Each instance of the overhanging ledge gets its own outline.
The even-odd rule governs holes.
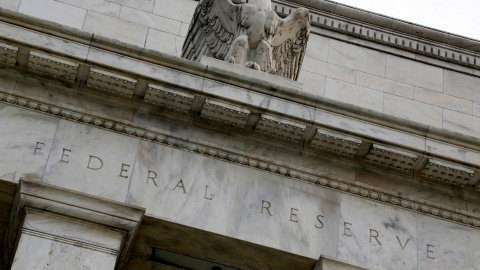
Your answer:
[[[136,207],[104,199],[42,183],[21,179],[12,209],[10,220],[4,243],[5,256],[4,261],[6,265],[12,266],[22,234],[28,234],[51,240],[105,253],[116,256],[115,269],[121,269],[127,261],[145,212],[144,208]],[[82,235],[90,233],[86,228],[98,229],[101,233],[100,238],[105,235],[106,240]],[[44,221],[54,219],[55,223],[50,224]]]

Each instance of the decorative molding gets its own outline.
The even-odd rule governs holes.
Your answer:
[[[0,42],[0,65],[6,65],[4,66],[14,67],[16,63],[16,60],[18,51],[18,47],[7,44]]]
[[[402,171],[407,172],[413,169],[414,166],[418,159],[418,155],[396,149],[390,147],[377,144],[373,144],[371,149],[365,158],[365,161],[379,165],[385,167]]]
[[[384,204],[390,205],[423,214],[454,222],[462,225],[480,229],[480,218],[465,214],[463,210],[458,210],[447,206],[443,207],[420,200],[411,199],[411,196],[399,196],[393,192],[385,191],[379,191],[379,188],[373,187],[370,189],[334,180],[329,179],[324,176],[314,175],[301,169],[295,170],[276,164],[263,161],[239,154],[177,138],[142,128],[115,122],[98,117],[69,110],[10,95],[0,93],[0,102],[52,115],[71,121],[87,124],[114,132],[161,144],[163,145],[217,159],[260,170],[327,188]]]
[[[90,70],[86,85],[89,87],[116,94],[127,97],[132,98],[137,84],[137,80],[133,78],[126,76],[114,73],[108,71],[93,67],[91,67]]]
[[[27,67],[31,72],[47,76],[72,83],[75,81],[77,74],[79,63],[55,56],[35,51],[30,51],[28,63]]]
[[[243,128],[245,125],[251,112],[250,110],[222,102],[210,99],[206,99],[205,104],[201,111],[201,116],[212,120],[225,123],[231,125]]]
[[[69,238],[59,236],[46,233],[34,230],[24,228],[23,230],[22,228],[22,233],[42,238],[51,240],[62,243],[76,246],[105,253],[117,256],[119,255],[119,252],[116,250],[84,242]]]
[[[477,52],[470,51],[443,43],[437,42],[403,33],[357,21],[319,10],[311,8],[310,10],[312,26],[315,26],[377,43],[441,60],[477,69],[480,69],[480,56]],[[272,0],[273,10],[282,16],[288,16],[294,10],[300,6],[289,2],[288,4],[280,0]]]
[[[147,89],[144,99],[145,102],[156,105],[187,113],[191,108],[193,103],[194,95],[189,94],[171,89],[162,86],[149,83]]]
[[[317,129],[317,132],[309,145],[315,148],[337,154],[349,157],[354,157],[362,143],[362,140],[357,138],[342,134],[321,129]]]
[[[468,168],[445,162],[433,159],[430,159],[428,163],[421,172],[421,176],[439,181],[450,183],[463,187],[466,185],[474,185],[474,179],[478,178],[474,169]]]
[[[257,125],[255,130],[260,133],[291,141],[299,142],[304,134],[307,126],[301,123],[274,116],[267,114],[262,114],[261,118]]]

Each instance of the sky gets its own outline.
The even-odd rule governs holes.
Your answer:
[[[444,31],[475,39],[480,41],[480,0],[332,0],[334,1],[388,16],[411,22]]]

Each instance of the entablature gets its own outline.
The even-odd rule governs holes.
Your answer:
[[[364,171],[379,171],[388,176],[413,179],[446,189],[454,189],[466,196],[477,197],[480,187],[480,143],[478,139],[453,133],[307,94],[298,83],[265,74],[258,76],[243,68],[210,59],[197,63],[98,37],[88,37],[83,33],[72,31],[70,39],[65,36],[66,28],[62,28],[63,36],[52,35],[4,22],[1,29],[0,45],[8,50],[2,74],[21,79],[49,83],[59,90],[66,88],[76,89],[76,97],[134,108],[139,112],[162,117],[174,121],[179,119],[217,132],[221,130],[274,147],[281,145],[286,148],[299,149],[313,155],[326,156],[322,159],[341,166],[351,166]],[[301,168],[297,169],[270,161],[266,162],[264,158],[225,147],[207,145],[168,134],[135,123],[129,119],[110,117],[78,107],[66,106],[60,102],[39,98],[32,94],[11,93],[2,91],[0,97],[1,102],[151,141],[244,165],[390,204],[480,228],[480,220],[474,215],[459,216],[454,208],[421,202],[396,192],[316,175]]]

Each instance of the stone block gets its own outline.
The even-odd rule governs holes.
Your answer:
[[[25,178],[35,180],[41,179],[45,169],[58,122],[57,118],[8,105],[2,103],[0,106],[0,120],[2,124],[2,142],[0,145],[0,151],[2,154],[0,157],[0,179],[14,182],[18,182],[19,178]],[[21,98],[19,104],[23,104]]]
[[[188,23],[182,23],[184,22],[181,23],[180,36],[185,37],[187,36],[190,24]]]
[[[0,76],[0,91],[7,93],[13,93],[13,91],[17,82],[17,81],[13,79],[8,77]]]
[[[414,86],[407,84],[391,80],[381,77],[376,76],[361,72],[357,72],[356,80],[356,84],[362,86],[370,88],[387,93],[411,99],[415,98],[414,97]]]
[[[476,164],[480,164],[480,152],[473,150],[453,145],[448,143],[435,140],[427,138],[426,143],[426,149],[427,153],[443,157],[447,159],[451,159],[460,161],[464,163]]]
[[[456,224],[452,222],[448,222],[424,216],[418,216],[418,269],[426,270],[449,269],[476,269],[480,263],[480,250],[476,248],[477,244],[480,240],[480,234],[478,234],[478,229],[466,227],[460,224]]]
[[[121,11],[119,19],[127,21],[152,28],[160,31],[165,32],[179,36],[182,23],[181,22],[164,17],[156,15],[136,9],[128,7],[123,7]]]
[[[480,78],[473,76],[464,74],[449,70],[445,70],[444,74],[445,76],[444,89],[445,87],[445,93],[454,96],[477,102],[480,102]]]
[[[445,109],[443,111],[443,128],[452,131],[475,137],[480,138],[480,117],[478,117],[461,113]]]
[[[279,174],[256,168],[251,165],[239,166],[230,160],[237,160],[238,156],[219,151],[208,150],[204,155],[196,153],[195,145],[189,145],[188,149],[195,152],[186,151],[151,142],[140,141],[137,161],[127,203],[147,208],[146,215],[169,220],[189,226],[263,245],[312,258],[318,258],[318,254],[324,254],[328,256],[336,256],[336,245],[330,244],[337,242],[338,221],[337,208],[340,194],[289,179]],[[310,195],[313,188],[316,195]],[[264,209],[270,205],[269,210]],[[318,221],[317,217],[324,223]]]
[[[302,70],[297,81],[303,83],[303,90],[311,95],[318,96],[325,96],[326,78],[325,76],[303,70]]]
[[[19,7],[21,0],[0,0],[0,7],[6,9],[12,10],[13,11],[17,11]]]
[[[135,162],[135,157],[138,143],[137,139],[103,130],[96,127],[89,126],[68,121],[60,120],[49,158],[46,170],[43,178],[43,182],[66,188],[117,201],[125,202],[126,197],[131,177]]]
[[[334,100],[351,104],[368,109],[382,112],[383,108],[383,93],[379,91],[374,90],[364,87],[340,81],[329,78],[327,78],[326,82],[325,97]]]
[[[472,114],[472,105],[473,105],[472,101],[467,100],[444,94],[433,91],[426,90],[421,88],[415,87],[415,100],[430,104],[451,110],[461,112],[467,114]]]
[[[156,0],[109,0],[109,1],[117,3],[123,6],[127,6],[133,8],[141,10],[148,12],[152,12],[154,7],[155,1]]]
[[[330,41],[328,55],[328,62],[361,71],[383,77],[385,76],[386,59],[386,54],[363,47],[331,39]]]
[[[300,75],[303,70],[322,75],[336,79],[352,83],[355,83],[355,79],[356,73],[353,69],[336,65],[322,61],[316,60],[312,58],[305,57],[302,66],[302,70],[300,73]]]
[[[326,37],[311,33],[308,42],[307,49],[305,55],[307,57],[318,60],[326,62],[328,60],[328,56],[330,39]]]
[[[410,133],[399,131],[395,129],[379,125],[356,120],[319,109],[315,110],[315,117],[314,122],[324,126],[328,126],[354,134],[361,134],[365,136],[371,136],[383,141],[390,142],[394,144],[407,145],[413,149],[420,151],[424,151],[425,147],[425,140],[423,136],[412,135]]]
[[[88,53],[89,47],[90,46],[70,41],[67,41],[63,39],[48,35],[46,35],[20,27],[5,23],[0,22],[0,36],[8,36],[12,42],[17,42],[29,44],[33,46],[45,47],[54,52],[59,52],[66,55],[78,58],[85,59]]]
[[[56,1],[75,6],[81,8],[89,10],[106,15],[118,18],[121,9],[121,5],[105,0],[56,0]]]
[[[442,128],[442,108],[421,102],[400,97],[389,94],[385,94],[384,105],[384,113],[401,118],[415,122],[436,127],[438,128]]]
[[[142,47],[145,45],[146,35],[147,37],[148,28],[144,26],[121,20],[97,13],[88,11],[86,16],[84,25],[83,26],[83,30],[98,35],[128,43]]]
[[[127,57],[119,57],[119,55],[111,53],[106,53],[102,50],[92,48],[89,52],[88,61],[102,63],[102,65],[108,66],[125,70],[127,72],[142,74],[143,76],[154,79],[161,82],[166,82],[170,84],[193,89],[202,89],[204,78],[187,73],[153,64]]]
[[[473,103],[473,115],[479,117],[480,117],[480,103],[474,102]]]
[[[443,92],[443,69],[411,60],[406,59],[391,55],[387,55],[386,78],[431,90]]]
[[[169,0],[156,0],[155,5],[153,9],[153,13],[161,16],[169,18],[186,23],[190,23],[193,17],[194,12],[197,5],[199,1],[191,0],[177,0],[173,1]]]
[[[402,269],[417,270],[417,214],[390,206],[348,195],[343,195],[340,207],[341,212],[339,221],[338,248],[337,258],[341,260],[374,269]]]
[[[180,57],[181,56],[182,48],[184,40],[182,37],[161,31],[153,29],[149,29],[148,34],[146,39],[145,48],[154,50]]]
[[[69,5],[53,0],[22,0],[19,7],[18,12],[50,21],[76,28],[81,29],[83,25],[85,20],[86,10],[84,9]]]

